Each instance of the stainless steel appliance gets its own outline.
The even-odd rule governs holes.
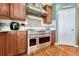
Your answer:
[[[29,54],[36,51],[37,49],[38,51],[38,33],[34,30],[29,30],[28,33],[28,54]]]
[[[31,14],[39,16],[47,16],[48,14],[47,10],[46,12],[43,8],[41,9],[36,7],[30,6],[32,5],[27,5],[26,10],[29,14]]]
[[[29,54],[38,50],[38,49],[46,47],[50,45],[50,30],[45,30],[43,29],[39,30],[41,29],[37,30],[29,30],[28,37],[28,43],[29,41],[28,48],[28,54]]]

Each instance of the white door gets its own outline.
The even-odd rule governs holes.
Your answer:
[[[75,8],[71,8],[69,9],[59,10],[58,13],[58,43],[60,44],[74,46],[75,44]]]

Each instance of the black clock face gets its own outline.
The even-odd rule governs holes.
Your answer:
[[[19,30],[19,28],[20,24],[17,22],[11,22],[10,25],[10,29],[13,30]]]

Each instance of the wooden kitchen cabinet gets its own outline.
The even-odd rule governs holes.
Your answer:
[[[52,30],[51,33],[51,45],[54,45],[55,41],[55,30]]]
[[[11,3],[10,6],[10,18],[16,19],[16,20],[20,21],[24,21],[25,19],[25,3]]]
[[[0,33],[0,56],[3,56],[5,51],[4,48],[5,50],[4,46],[5,42],[4,44],[5,37],[5,33],[1,32]]]
[[[9,8],[9,4],[7,3],[0,3],[0,19],[1,17],[5,18],[5,17],[9,17],[9,10],[10,12]],[[4,16],[4,17],[3,17],[3,16]]]
[[[25,21],[25,3],[0,3],[0,18],[2,18],[5,19],[3,18],[7,19],[20,21]]]
[[[5,45],[6,43],[5,47],[6,51],[5,49],[5,55],[9,56],[18,55],[24,53],[28,52],[27,51],[27,46],[26,41],[27,43],[26,38],[26,32],[24,31],[14,31],[16,32],[12,31],[14,32],[7,32],[6,35]]]
[[[18,31],[17,34],[17,53],[20,54],[27,52],[27,37],[26,39],[27,35],[26,37],[26,31]]]
[[[17,50],[16,47],[17,49],[17,44],[15,43],[17,43],[16,39],[17,41],[16,36],[16,32],[12,31],[14,32],[6,32],[5,43],[5,55],[8,56],[16,55],[17,54]]]
[[[28,40],[27,42],[28,38],[28,32],[26,31],[14,31],[10,32],[0,32],[0,56],[11,56],[18,55],[23,53],[27,53],[27,51],[28,45],[27,47],[28,43]]]
[[[44,17],[43,18],[43,23],[46,24],[51,24],[52,22],[52,7],[48,5],[46,5],[45,7],[44,5],[44,10],[48,12],[48,16]]]

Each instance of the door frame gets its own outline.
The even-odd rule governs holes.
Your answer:
[[[78,47],[78,22],[77,18],[78,20],[77,11],[77,4],[74,3],[74,4],[69,7],[64,8],[62,7],[66,5],[65,4],[61,5],[60,3],[60,7],[57,9],[56,13],[55,17],[56,15],[56,37],[55,44],[58,45],[59,45],[58,42],[58,11],[61,10],[73,8],[75,8],[75,46],[73,47]],[[56,8],[56,5],[55,6]]]

